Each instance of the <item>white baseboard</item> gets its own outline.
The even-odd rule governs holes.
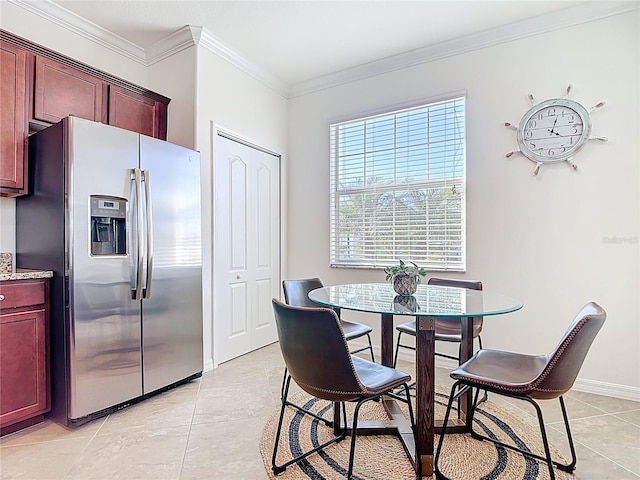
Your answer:
[[[607,396],[622,399],[640,402],[640,388],[617,384],[592,380],[577,378],[572,389],[577,391]]]
[[[586,379],[577,378],[571,390],[587,393],[640,402],[640,387],[635,387]],[[457,361],[448,358],[436,357],[436,366],[452,370],[457,366]],[[401,349],[398,356],[402,360],[411,362],[415,361],[415,353],[408,349]],[[380,358],[381,353],[379,346],[374,346],[374,351],[377,358]],[[355,341],[351,341],[350,344],[360,346],[360,342]],[[365,346],[364,342],[361,346]]]
[[[207,359],[204,364],[204,367],[203,372],[207,372],[211,370],[213,370],[214,366],[213,360],[211,359]]]

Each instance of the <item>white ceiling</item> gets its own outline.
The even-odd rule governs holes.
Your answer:
[[[513,30],[533,21],[541,31],[552,29],[559,22],[570,22],[573,17],[580,20],[580,11],[616,4],[638,4],[637,0],[628,2],[557,0],[466,1],[404,0],[305,0],[253,1],[231,0],[203,1],[196,0],[148,1],[94,0],[56,0],[51,2],[144,49],[163,39],[187,25],[199,26],[238,55],[285,84],[291,86],[404,54],[493,31],[502,31],[509,26]]]

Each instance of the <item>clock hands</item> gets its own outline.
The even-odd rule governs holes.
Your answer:
[[[556,134],[555,135],[561,136],[560,134],[554,131],[556,125],[558,120],[558,119],[557,115],[556,117],[553,124],[552,128],[547,130],[552,134]]]

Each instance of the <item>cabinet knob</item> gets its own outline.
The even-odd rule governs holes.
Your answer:
[[[1,294],[0,295],[0,301],[4,300],[5,298],[5,296]]]

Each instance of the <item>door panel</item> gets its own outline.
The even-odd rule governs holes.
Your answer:
[[[145,173],[151,199],[152,253],[152,267],[148,293],[151,297],[142,299],[144,394],[149,393],[179,381],[202,371],[203,365],[201,214],[200,201],[200,157],[198,152],[145,136],[140,136],[140,167]],[[145,278],[149,275],[146,269]]]
[[[280,285],[280,183],[279,157],[217,135],[215,142],[214,243],[214,353],[217,364],[277,341],[277,335],[270,298],[279,297]]]
[[[103,98],[106,86],[104,82],[97,78],[65,65],[43,57],[36,56],[34,111],[33,113],[34,119],[54,123],[69,115],[91,120],[98,122],[103,122]]]
[[[230,235],[231,268],[237,271],[246,271],[247,267],[247,214],[248,178],[247,166],[245,162],[242,158],[234,156],[230,159],[229,206],[230,222],[228,228]]]
[[[247,295],[247,286],[245,282],[240,282],[238,283],[229,285],[229,289],[231,302],[230,303],[231,309],[229,317],[230,322],[229,331],[231,337],[235,339],[242,336],[246,341],[246,348],[249,348],[250,344],[249,329],[247,323],[247,304],[248,300]]]
[[[68,200],[70,207],[67,236],[69,244],[70,332],[71,338],[69,342],[70,395],[69,418],[75,419],[134,398],[141,395],[140,302],[131,299],[130,278],[131,241],[126,255],[91,256],[90,195],[103,195],[128,200],[127,211],[133,209],[129,195],[131,170],[138,165],[138,135],[74,117],[69,117],[68,122],[70,135],[69,142]]]
[[[28,129],[25,104],[26,99],[27,69],[27,55],[25,51],[8,43],[0,42],[0,175],[0,188],[8,188],[7,192],[19,194],[26,193],[27,187],[26,183],[27,161],[25,154],[25,148]]]
[[[109,87],[109,97],[108,124],[143,134],[145,135],[165,139],[166,135],[162,138],[160,122],[162,117],[159,110],[165,106],[160,103],[150,98],[111,84]]]

